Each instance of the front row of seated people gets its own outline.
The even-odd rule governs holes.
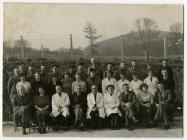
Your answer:
[[[52,96],[52,100],[50,104],[49,97],[45,95],[44,87],[39,87],[39,95],[34,97],[34,103],[29,93],[25,92],[24,86],[20,86],[18,92],[15,96],[13,101],[14,111],[14,118],[20,118],[22,125],[23,134],[26,134],[26,128],[27,124],[31,123],[31,117],[35,114],[36,121],[39,127],[39,133],[46,133],[46,124],[50,122],[52,123],[52,130],[58,130],[62,126],[67,131],[70,124],[68,119],[72,116],[74,116],[74,127],[81,129],[84,127],[87,120],[91,123],[92,128],[101,128],[104,124],[108,124],[107,121],[108,121],[112,130],[119,129],[119,122],[123,122],[124,125],[130,130],[132,130],[132,124],[140,121],[144,122],[147,126],[152,126],[159,121],[163,122],[166,129],[170,127],[169,123],[172,115],[172,95],[170,90],[165,90],[163,83],[158,83],[157,90],[155,96],[148,92],[148,87],[145,83],[141,84],[140,89],[141,91],[137,96],[133,91],[129,90],[129,85],[124,83],[122,92],[118,95],[115,91],[115,86],[111,84],[106,87],[106,93],[102,94],[97,91],[97,86],[92,84],[92,92],[87,95],[83,92],[82,93],[81,85],[77,84],[76,88],[76,92],[71,97],[66,93],[62,91],[62,87],[60,85],[56,85],[56,93]],[[33,112],[33,108],[35,108],[35,113]]]

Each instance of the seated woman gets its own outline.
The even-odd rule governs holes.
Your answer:
[[[49,118],[47,118],[49,114],[49,103],[50,105],[49,97],[47,96],[45,96],[44,89],[43,87],[40,87],[38,88],[39,92],[39,96],[35,96],[34,99],[34,104],[36,111],[36,117],[39,127],[39,133],[46,133],[46,120]]]
[[[73,94],[72,103],[73,108],[74,112],[75,120],[74,124],[75,128],[79,127],[77,128],[82,129],[84,125],[85,116],[86,110],[86,96],[84,92],[82,92],[81,85],[78,84],[76,90],[76,91],[78,91]]]
[[[119,128],[118,125],[119,116],[122,116],[121,111],[120,113],[119,107],[120,103],[118,95],[115,91],[114,93],[114,85],[108,85],[106,88],[107,91],[105,95],[104,93],[104,105],[107,117],[109,117],[110,121],[110,126],[112,130],[117,130]]]
[[[87,103],[88,107],[87,112],[87,119],[91,119],[92,125],[94,129],[96,128],[100,128],[101,126],[102,119],[106,118],[105,117],[104,106],[104,98],[102,93],[97,92],[97,87],[96,85],[92,85],[92,92],[87,95]]]
[[[140,107],[139,109],[140,113],[139,111],[141,119],[145,119],[144,120],[146,124],[145,125],[149,127],[151,127],[153,124],[153,118],[155,114],[156,110],[156,106],[155,106],[153,97],[151,93],[147,92],[148,88],[147,84],[145,84],[143,83],[140,87],[140,88],[142,92],[139,94],[138,99]]]
[[[157,111],[155,115],[154,120],[155,122],[159,121],[163,121],[164,123],[164,127],[165,129],[169,129],[170,128],[169,121],[172,116],[172,113],[174,108],[172,102],[172,94],[170,90],[166,90],[163,83],[159,83],[157,87],[158,87],[158,91],[156,93],[155,100],[157,107]]]
[[[60,85],[56,85],[56,92],[52,97],[52,111],[50,115],[52,117],[53,121],[53,123],[54,127],[52,129],[56,131],[59,127],[63,125],[65,130],[68,130],[69,111],[69,108],[70,102],[68,94],[64,92],[62,92],[62,87]]]
[[[136,117],[135,119],[136,105],[136,95],[133,93],[135,92],[129,91],[129,87],[128,84],[124,84],[123,87],[123,92],[121,92],[119,96],[120,102],[120,106],[123,116],[125,120],[125,125],[129,130],[133,130],[132,129],[130,125],[132,124],[130,124],[133,120],[133,122],[137,122]]]
[[[33,103],[32,102],[31,94],[27,94],[25,93],[25,89],[23,85],[20,85],[18,89],[18,93],[14,96],[13,101],[13,109],[15,121],[15,125],[20,119],[22,126],[22,134],[25,135],[26,133],[26,127],[29,122],[30,124],[31,118],[30,116],[31,112],[32,111],[30,111],[32,107]]]

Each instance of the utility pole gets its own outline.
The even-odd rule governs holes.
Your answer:
[[[166,41],[166,37],[164,35],[164,59],[167,59],[167,50]]]
[[[71,60],[73,60],[73,45],[72,34],[70,34],[70,50]]]
[[[121,40],[121,61],[125,60],[124,59],[123,48],[123,36],[122,34],[120,40],[121,38],[120,42]]]
[[[22,35],[20,36],[21,44],[20,42],[21,46],[21,58],[24,59],[24,45],[23,36]]]
[[[43,44],[41,44],[41,57],[44,58],[44,55]]]

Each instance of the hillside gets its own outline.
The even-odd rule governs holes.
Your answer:
[[[173,42],[175,35],[174,37],[174,33],[168,32],[159,31],[157,37],[155,37],[149,46],[149,52],[150,56],[163,56],[163,49],[164,43],[163,38],[164,40],[164,33],[166,37],[166,42],[168,50],[168,55],[182,55],[183,53],[183,47],[178,47],[170,44]],[[117,37],[112,38],[96,43],[96,48],[98,55],[107,56],[119,56],[121,53],[121,36],[117,36]],[[127,56],[144,56],[144,50],[141,46],[140,40],[138,38],[138,34],[135,32],[131,32],[133,33],[130,33],[123,35],[124,54]]]

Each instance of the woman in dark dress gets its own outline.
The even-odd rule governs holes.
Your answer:
[[[165,129],[169,129],[170,128],[169,121],[171,117],[172,119],[172,114],[174,107],[172,103],[172,94],[170,90],[166,90],[163,83],[159,83],[157,87],[158,87],[158,91],[156,93],[155,100],[157,107],[157,111],[155,115],[154,121],[156,122],[160,121],[164,123],[164,127]]]
[[[46,119],[48,118],[49,114],[49,103],[50,105],[49,97],[45,95],[44,90],[44,88],[43,87],[39,87],[39,96],[35,96],[34,99],[34,105],[36,110],[36,114],[37,120],[39,127],[39,133],[46,133]]]
[[[144,120],[145,124],[147,127],[151,127],[153,124],[153,118],[155,114],[156,110],[156,108],[153,97],[151,93],[147,92],[148,88],[147,84],[145,84],[143,83],[140,87],[141,91],[143,91],[139,94],[138,98],[139,104],[139,109],[140,119],[143,120]]]
[[[129,130],[133,129],[131,127],[131,123],[133,122],[137,122],[136,117],[135,119],[136,107],[136,97],[135,93],[134,93],[131,91],[129,91],[129,87],[128,84],[124,84],[123,87],[123,92],[119,94],[121,95],[119,96],[120,102],[120,108],[123,115],[123,117],[125,121],[125,125]]]
[[[82,91],[81,87],[82,89],[81,85],[78,84],[77,87],[77,92],[74,93],[72,100],[72,105],[74,110],[75,122],[74,124],[75,128],[79,127],[77,128],[82,129],[84,125],[85,116],[87,107],[86,105],[87,105],[86,97],[85,93],[81,92]]]

